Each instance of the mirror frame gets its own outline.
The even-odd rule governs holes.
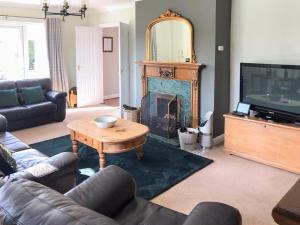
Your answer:
[[[147,61],[151,61],[150,58],[150,44],[151,28],[155,25],[161,22],[170,20],[174,20],[182,22],[186,24],[187,24],[191,34],[190,43],[191,49],[191,53],[190,57],[191,61],[188,63],[197,63],[197,61],[194,48],[194,31],[192,23],[187,19],[183,17],[179,14],[168,9],[157,18],[150,23],[147,28],[146,35],[146,59]],[[180,63],[178,62],[172,62],[175,63]]]

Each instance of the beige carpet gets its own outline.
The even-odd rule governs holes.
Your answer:
[[[271,216],[271,211],[274,206],[297,180],[299,176],[288,172],[237,157],[223,154],[223,145],[219,145],[208,152],[204,156],[214,160],[215,162],[191,176],[169,190],[154,199],[153,202],[157,203],[183,213],[189,213],[198,202],[205,201],[220,201],[231,205],[239,209],[242,215],[244,225],[275,225]],[[118,115],[118,107],[113,107],[102,105],[101,106],[79,109],[72,109],[68,110],[66,120],[61,123],[55,123],[24,130],[14,132],[15,135],[27,143],[33,143],[57,137],[68,134],[66,126],[68,122],[81,117],[95,117],[99,115]]]

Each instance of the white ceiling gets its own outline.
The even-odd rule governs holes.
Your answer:
[[[88,5],[89,6],[87,7],[93,11],[99,11],[101,12],[106,11],[112,11],[125,8],[133,7],[134,5],[134,0],[87,0]],[[29,8],[36,9],[41,7],[42,0],[0,0],[0,6]],[[80,7],[81,1],[82,0],[69,0],[71,8],[76,8]],[[50,0],[50,6],[57,7],[62,5],[63,0]]]

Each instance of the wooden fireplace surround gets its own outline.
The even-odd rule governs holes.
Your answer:
[[[148,92],[148,77],[153,77],[161,79],[166,79],[186,81],[191,82],[191,126],[195,128],[199,126],[200,116],[200,89],[201,73],[201,69],[205,67],[201,64],[193,63],[170,63],[147,61],[141,61],[136,63],[141,66],[142,90],[142,95],[145,96]]]

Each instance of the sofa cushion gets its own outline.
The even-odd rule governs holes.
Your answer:
[[[27,105],[25,106],[29,111],[31,116],[33,117],[37,116],[53,114],[55,113],[57,109],[57,105],[49,101],[45,101],[47,102],[43,102],[34,104]]]
[[[0,109],[0,114],[1,114],[5,117],[6,117],[8,121],[15,121],[20,120],[27,119],[31,117],[29,110],[26,107],[22,106],[16,106],[18,107],[4,108]]]
[[[3,173],[9,174],[17,171],[17,165],[15,160],[12,156],[12,154],[4,145],[0,144],[0,156],[2,160],[3,163],[0,164],[1,165],[1,170],[5,172]],[[2,165],[4,165],[4,163],[7,168],[4,168],[3,169]],[[7,170],[5,169],[9,168],[9,170]]]
[[[4,90],[17,88],[16,87],[16,85],[14,81],[4,80],[0,80],[0,90]]]
[[[27,149],[29,149],[29,146],[11,134],[12,133],[6,132],[2,132],[4,133],[0,133],[0,144],[1,144],[5,145],[8,150],[13,153],[14,152],[21,151]]]
[[[18,224],[27,225],[84,225],[118,225],[118,223],[109,218],[97,213],[96,212],[80,206],[69,198],[53,190],[35,182],[23,179],[15,179],[5,183],[0,189],[0,220],[1,224],[6,225]]]
[[[15,82],[15,86],[16,86],[19,93],[21,93],[21,89],[24,88],[30,87],[41,86],[43,90],[45,96],[48,91],[52,90],[51,80],[48,78],[44,78],[40,79],[31,79],[19,80]],[[24,104],[24,100],[22,97],[22,95],[20,95],[20,99],[22,104]]]
[[[33,149],[29,149],[25,150],[13,153],[12,155],[16,162],[17,166],[17,170],[24,170],[28,168],[36,165],[43,162],[49,158],[49,157],[45,155],[37,150]]]
[[[34,86],[36,87],[31,87],[21,88],[21,95],[23,100],[26,105],[31,104],[38,103],[46,101],[46,99],[42,89],[41,86]]]
[[[15,89],[0,90],[0,97],[1,95],[0,102],[0,108],[2,108],[18,106],[20,105],[18,99],[18,97],[16,89],[14,88]]]
[[[182,225],[188,216],[174,211],[170,209],[165,208],[153,203],[138,197],[136,197],[128,204],[113,218],[118,222],[123,225],[153,225],[153,224],[157,225],[161,224],[166,225]]]

